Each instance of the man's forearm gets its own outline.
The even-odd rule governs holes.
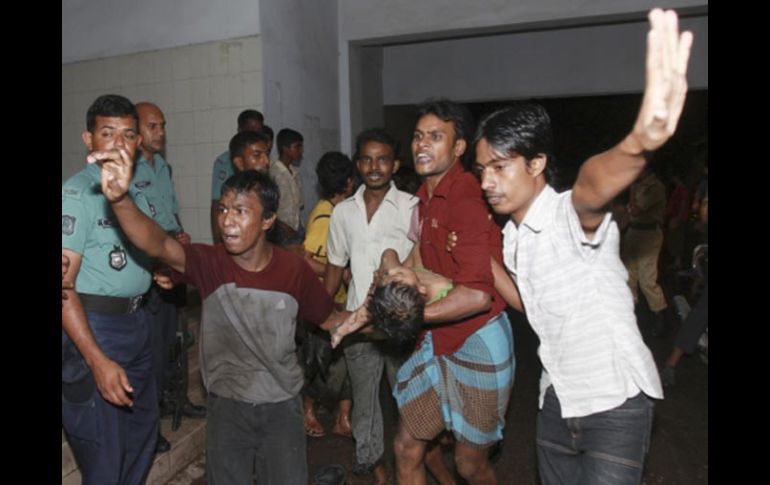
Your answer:
[[[323,285],[329,295],[333,297],[339,289],[342,279],[344,268],[335,265],[330,263],[327,263],[323,276]]]
[[[449,292],[446,297],[425,307],[424,316],[424,320],[426,324],[434,324],[457,321],[468,318],[481,312],[488,311],[491,307],[491,297],[488,293],[461,285],[457,285]]]
[[[96,341],[94,336],[88,323],[86,315],[78,295],[76,292],[71,292],[67,300],[64,301],[62,307],[62,327],[79,351],[89,367],[93,366],[95,362],[106,357]]]
[[[325,271],[326,265],[314,259],[313,254],[309,252],[305,251],[304,256],[305,261],[310,265],[316,275],[320,277],[323,277]]]
[[[161,258],[164,254],[166,240],[169,236],[158,224],[141,212],[130,197],[123,197],[120,201],[111,203],[113,211],[117,217],[122,230],[126,234],[133,244],[153,258]]]
[[[615,197],[632,184],[645,167],[646,161],[642,147],[633,139],[633,135],[628,135],[624,140],[614,147],[587,160],[581,168],[576,182],[573,189],[573,202],[577,211],[596,212],[602,211]]]

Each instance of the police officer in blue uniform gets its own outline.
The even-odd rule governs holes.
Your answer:
[[[210,218],[213,243],[221,242],[221,235],[218,228],[217,219],[218,203],[221,196],[222,187],[226,179],[233,175],[236,171],[232,163],[230,151],[228,150],[221,154],[215,159],[212,169],[212,178]],[[239,114],[237,119],[238,133],[246,131],[261,131],[263,127],[264,117],[262,113],[253,109],[246,109]]]
[[[87,112],[87,128],[82,137],[91,158],[98,163],[88,165],[62,185],[62,256],[69,259],[70,265],[62,284],[74,284],[74,289],[62,303],[62,421],[85,484],[143,484],[152,464],[158,430],[158,409],[155,384],[151,370],[152,360],[148,320],[142,304],[142,297],[151,285],[150,259],[131,244],[125,236],[100,189],[101,166],[104,161],[120,158],[132,160],[141,141],[137,126],[138,116],[134,106],[128,99],[117,95],[104,95],[96,99]],[[150,209],[146,199],[132,187],[132,195],[143,212],[150,215]]]
[[[142,141],[139,147],[140,156],[137,162],[131,185],[147,198],[153,218],[167,232],[183,244],[190,244],[191,238],[183,229],[178,215],[179,207],[172,179],[171,167],[163,157],[166,146],[166,121],[163,113],[158,106],[148,102],[138,102],[136,107],[139,118],[139,132]],[[168,290],[164,290],[153,284],[146,296],[146,310],[150,319],[151,338],[153,357],[153,372],[155,377],[158,399],[163,403],[164,391],[173,372],[173,364],[169,359],[177,330],[177,305],[181,305],[184,299],[186,289],[184,285]],[[205,416],[205,407],[193,405],[186,397],[176,405],[181,406],[181,413],[188,417],[201,418]],[[161,453],[170,450],[171,444],[159,433],[155,452]],[[166,406],[161,405],[161,410],[172,407],[171,402]]]

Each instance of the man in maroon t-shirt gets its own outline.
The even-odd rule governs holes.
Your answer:
[[[294,337],[297,318],[302,318],[329,330],[341,322],[347,312],[334,312],[331,299],[310,267],[302,258],[268,242],[265,235],[275,222],[279,190],[269,175],[250,170],[237,173],[225,182],[216,217],[224,242],[213,246],[201,244],[182,245],[137,209],[131,198],[126,196],[134,164],[124,149],[108,152],[93,152],[88,161],[109,159],[102,168],[102,190],[126,235],[138,248],[171,267],[181,279],[196,286],[201,294],[202,306],[201,339],[201,365],[204,384],[208,391],[207,405],[208,409],[206,447],[209,482],[232,484],[251,483],[255,472],[259,483],[307,483],[306,449],[300,393],[303,383],[303,374],[296,357]]]
[[[399,371],[397,388],[393,391],[399,407],[400,421],[395,443],[398,483],[423,483],[426,445],[445,429],[452,432],[456,439],[455,458],[458,472],[470,483],[496,483],[496,477],[487,459],[488,448],[503,437],[504,416],[513,382],[515,367],[511,326],[504,311],[506,304],[494,289],[490,258],[502,261],[502,242],[500,228],[494,223],[483,198],[479,183],[473,175],[464,171],[460,160],[466,151],[471,137],[470,116],[463,107],[448,101],[432,101],[420,106],[412,143],[412,150],[416,171],[424,180],[417,194],[420,199],[419,209],[420,239],[407,264],[423,265],[430,270],[450,278],[455,285],[446,297],[426,307],[423,317],[428,328],[418,337],[418,348]],[[456,232],[458,244],[450,252],[446,250],[447,235]]]

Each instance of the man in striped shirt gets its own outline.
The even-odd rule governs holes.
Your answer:
[[[488,115],[481,123],[476,136],[476,164],[488,202],[495,212],[512,216],[504,230],[504,261],[514,281],[529,321],[540,340],[539,355],[543,365],[537,432],[537,449],[542,483],[640,483],[652,422],[652,398],[662,399],[661,385],[651,353],[644,344],[635,321],[632,296],[626,283],[627,273],[618,255],[619,233],[609,210],[609,202],[635,180],[646,166],[646,154],[660,147],[672,136],[682,110],[687,89],[685,75],[692,37],[690,33],[679,34],[676,13],[657,9],[650,12],[651,30],[648,37],[647,82],[640,112],[631,133],[615,147],[586,161],[572,190],[559,194],[549,185],[549,171],[552,160],[552,137],[548,115],[540,105],[526,105],[503,109]]]

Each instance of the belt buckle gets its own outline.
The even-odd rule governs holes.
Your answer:
[[[142,299],[142,295],[140,295],[130,299],[128,313],[135,313],[141,304]]]

